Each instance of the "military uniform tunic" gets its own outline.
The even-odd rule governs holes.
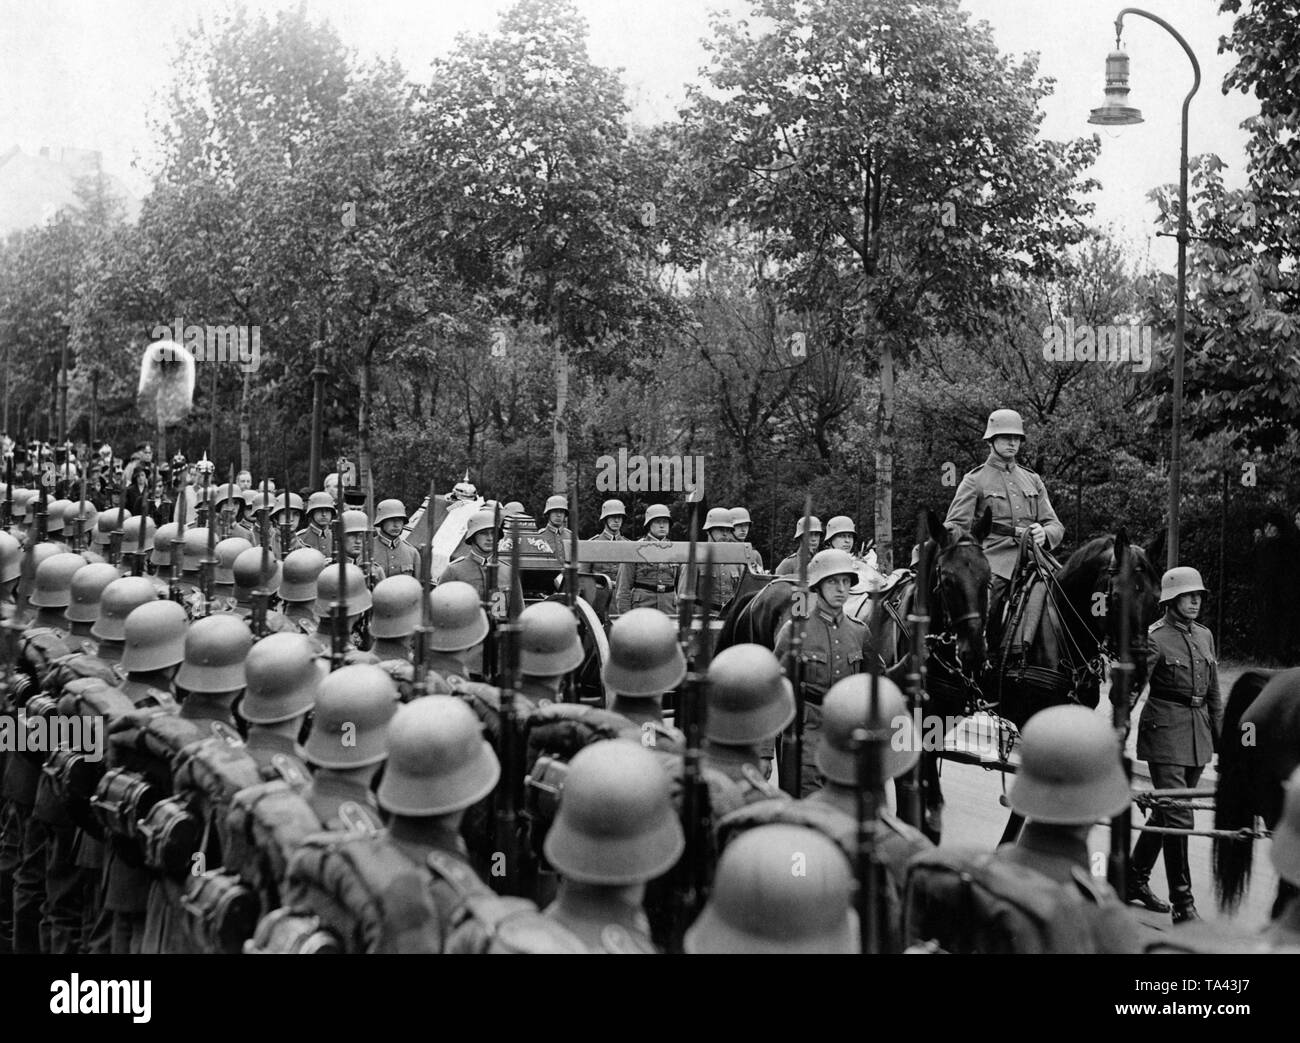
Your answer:
[[[314,524],[310,524],[298,534],[298,538],[303,546],[319,551],[328,559],[333,559],[333,542],[334,534],[332,528],[317,528]]]
[[[607,576],[610,580],[611,586],[616,586],[620,564],[613,562],[598,563],[588,565],[589,571]],[[608,529],[602,529],[600,533],[591,538],[595,541],[620,542],[632,542],[626,537],[620,534],[616,536],[611,535]]]
[[[415,548],[400,538],[390,540],[381,534],[377,534],[372,549],[374,563],[383,569],[384,576],[406,575],[415,576],[419,568],[419,556]]]
[[[1210,762],[1221,730],[1224,710],[1219,688],[1213,637],[1207,628],[1194,621],[1185,624],[1168,614],[1149,628],[1147,657],[1150,682],[1149,695],[1139,723],[1137,756],[1144,761],[1191,766],[1202,766]]]
[[[623,563],[619,568],[615,602],[618,613],[623,614],[633,608],[646,607],[655,608],[671,616],[675,616],[677,611],[677,584],[681,567],[673,564],[641,562]],[[661,543],[648,536],[642,538],[641,543]]]

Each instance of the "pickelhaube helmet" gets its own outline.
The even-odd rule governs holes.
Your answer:
[[[371,593],[366,584],[364,574],[358,566],[347,563],[344,567],[345,573],[345,611],[348,616],[360,615],[372,607],[373,601]],[[339,583],[339,568],[336,564],[326,566],[317,577],[316,584],[317,590],[316,613],[323,619],[329,616],[333,604],[338,601],[340,592]]]
[[[328,560],[323,553],[313,548],[304,547],[290,552],[284,559],[279,593],[282,601],[297,603],[315,601],[317,597],[317,580],[322,570],[328,567]]]
[[[373,605],[370,631],[375,638],[390,639],[404,638],[412,635],[421,621],[422,604],[421,606],[422,587],[420,581],[410,575],[396,575],[385,578],[375,586],[372,597]]]
[[[115,566],[105,563],[85,564],[73,574],[70,586],[70,601],[64,613],[69,622],[80,623],[94,623],[99,615],[99,606],[104,589],[119,578],[119,574]]]
[[[449,581],[438,585],[429,595],[432,631],[428,638],[429,647],[434,651],[447,652],[464,651],[482,642],[488,634],[489,626],[486,614],[482,608],[477,591],[470,584],[458,581]]]
[[[776,822],[742,832],[720,855],[709,901],[685,936],[685,950],[690,953],[735,953],[758,954],[813,953],[846,954],[860,952],[859,925],[852,907],[853,879],[848,860],[834,842],[815,829]],[[797,864],[802,872],[791,872]]]
[[[8,533],[0,531],[0,583],[8,582],[20,576],[22,563],[22,549],[18,541]]]
[[[1130,804],[1130,787],[1122,767],[1117,736],[1109,722],[1081,706],[1054,706],[1035,713],[1022,729],[1021,766],[1007,794],[1013,810],[1033,821],[1060,824],[1084,824],[1115,816]]]
[[[37,565],[34,588],[30,596],[30,604],[39,608],[67,608],[71,599],[71,586],[74,575],[88,563],[81,555],[72,553],[57,553]]]
[[[566,674],[580,666],[584,658],[584,651],[573,612],[561,603],[544,601],[528,606],[519,614],[519,668],[523,674],[541,677],[553,677]]]
[[[1183,594],[1192,593],[1208,594],[1199,572],[1195,567],[1179,566],[1169,570],[1162,575],[1160,598],[1162,604],[1172,600]]]
[[[894,682],[883,675],[879,680],[879,705],[873,726],[870,715],[872,677],[867,674],[853,674],[835,683],[825,695],[822,708],[822,741],[816,750],[816,764],[821,773],[832,782],[846,786],[857,786],[856,731],[875,732],[880,744],[884,778],[894,778],[910,770],[920,758],[920,736],[915,735],[906,698]]]
[[[500,779],[500,766],[494,750],[484,738],[480,722],[464,702],[453,696],[430,695],[402,706],[388,724],[388,758],[376,796],[381,807],[388,813],[413,816],[445,815],[468,807],[489,794]]]
[[[1291,776],[1285,787],[1282,813],[1273,831],[1270,856],[1279,877],[1293,885],[1300,885],[1300,767]]]
[[[835,516],[828,521],[825,530],[825,538],[828,541],[838,534],[846,534],[856,535],[856,529],[853,520],[847,516]]]
[[[640,697],[658,696],[675,688],[686,677],[687,665],[678,642],[676,627],[666,615],[653,608],[636,608],[625,613],[614,622],[609,632],[609,657],[602,670],[603,681],[609,690],[623,696]]]
[[[648,527],[652,521],[659,519],[663,519],[671,521],[671,513],[669,507],[664,504],[653,504],[648,506],[645,512],[644,521],[645,526]]]
[[[316,491],[311,494],[307,502],[306,511],[310,514],[318,510],[329,510],[332,515],[336,508],[336,503],[334,499],[328,492],[322,491]]]
[[[682,827],[671,800],[668,776],[654,755],[635,742],[623,739],[602,740],[582,748],[571,760],[560,799],[559,811],[543,845],[546,858],[561,876],[579,882],[604,885],[629,885],[657,878],[675,864],[685,848]]]
[[[148,672],[178,665],[184,660],[186,635],[188,622],[185,609],[174,601],[151,601],[134,608],[126,618],[124,626],[124,646],[120,662],[121,669],[129,673]]]
[[[600,519],[602,521],[609,517],[620,516],[626,516],[627,512],[625,506],[621,500],[617,499],[610,499],[603,502],[601,510]]]
[[[242,594],[247,595],[263,586],[273,594],[278,590],[281,578],[281,565],[273,556],[268,556],[268,572],[263,575],[262,568],[263,549],[254,547],[241,552],[235,560],[232,570],[237,597]]]
[[[467,500],[474,499],[477,495],[477,490],[474,484],[468,481],[468,473],[465,478],[455,484],[453,488],[453,496],[458,499]]]
[[[215,545],[214,552],[216,563],[214,570],[214,582],[220,584],[234,584],[234,565],[239,555],[252,547],[251,543],[243,537],[230,537],[220,541]]]
[[[795,717],[795,703],[792,686],[783,674],[780,662],[771,651],[758,644],[739,644],[727,648],[714,657],[708,671],[707,713],[705,719],[705,737],[711,742],[725,745],[744,746],[759,743],[780,733]]]
[[[344,510],[342,519],[344,535],[357,534],[364,534],[370,531],[370,526],[366,513],[361,510]]]
[[[495,512],[491,510],[479,510],[472,515],[467,524],[465,536],[463,542],[470,543],[478,533],[492,530],[495,525]]]
[[[823,532],[823,527],[819,518],[814,516],[809,519],[809,532],[820,534]],[[804,520],[801,516],[796,525],[796,529],[793,538],[798,539],[803,535],[804,525]]]
[[[240,715],[253,724],[276,724],[303,715],[313,707],[318,687],[328,672],[325,662],[319,658],[311,641],[302,633],[282,632],[268,635],[255,643],[249,652],[244,665],[246,688],[240,707]]]
[[[708,511],[703,528],[707,531],[715,528],[731,529],[734,524],[729,509],[714,506]]]
[[[127,576],[111,581],[100,594],[97,618],[91,628],[91,635],[102,641],[123,641],[125,637],[125,619],[135,608],[158,599],[158,591],[152,580],[144,576]]]
[[[376,764],[385,759],[387,749],[386,730],[398,707],[399,693],[392,678],[381,667],[371,664],[353,664],[336,669],[322,680],[317,690],[313,726],[304,749],[309,760],[321,768],[346,769]]]
[[[377,506],[374,525],[377,527],[387,520],[398,518],[405,523],[409,518],[405,507],[401,500],[395,499],[386,499],[380,502]]]
[[[239,690],[245,686],[245,660],[254,643],[253,633],[242,619],[232,613],[218,613],[196,620],[190,627],[184,642],[184,660],[176,677],[176,685],[189,691],[200,693],[225,693]]]
[[[157,566],[170,565],[172,556],[172,541],[178,536],[179,526],[174,522],[169,522],[157,527],[154,533],[153,546],[150,562]]]
[[[1025,438],[1023,421],[1019,413],[1010,409],[996,409],[989,415],[983,440],[987,441],[1000,435],[1013,435]]]
[[[857,564],[847,551],[835,549],[827,549],[819,552],[812,557],[808,566],[808,582],[810,587],[815,588],[823,581],[837,575],[847,575],[856,580],[857,574]]]

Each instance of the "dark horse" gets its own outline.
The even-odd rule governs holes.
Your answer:
[[[1257,815],[1271,831],[1281,816],[1285,782],[1300,763],[1300,669],[1280,671],[1247,670],[1234,684],[1226,704],[1219,747],[1218,774],[1215,798],[1215,828],[1222,830],[1253,829]],[[1214,839],[1214,874],[1220,907],[1226,911],[1236,909],[1245,891],[1253,867],[1253,843],[1251,839]],[[1298,889],[1281,879],[1273,912],[1275,918]]]

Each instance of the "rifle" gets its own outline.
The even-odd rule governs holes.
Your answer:
[[[432,630],[431,601],[432,582],[431,571],[431,562],[434,527],[429,524],[426,528],[426,540],[420,563],[420,581],[422,590],[421,613],[421,620],[413,635],[414,691],[416,699],[427,695],[428,655],[428,637]],[[430,503],[436,492],[436,483],[430,483]]]
[[[857,903],[862,951],[865,955],[892,951],[887,908],[885,903],[886,887],[884,868],[877,857],[879,816],[885,804],[882,743],[888,741],[888,732],[880,714],[880,670],[874,669],[871,676],[866,728],[856,728],[853,735],[857,773],[858,821],[855,867],[858,879]]]
[[[1118,606],[1108,604],[1107,611],[1119,611],[1119,620],[1117,625],[1118,661],[1112,665],[1110,697],[1112,705],[1112,722],[1117,734],[1121,762],[1126,776],[1131,782],[1132,764],[1125,748],[1131,710],[1129,703],[1134,665],[1132,661],[1132,639],[1130,631],[1130,616],[1132,601],[1132,553],[1125,545],[1122,566],[1119,562],[1118,548],[1109,568],[1112,589],[1117,572],[1119,577]],[[1111,846],[1108,862],[1108,883],[1122,899],[1126,896],[1131,834],[1131,808],[1127,806],[1111,819]]]
[[[292,526],[290,522],[290,501],[289,472],[286,456],[283,462],[284,472],[284,485],[283,494],[285,501],[285,508],[280,525],[281,535],[281,546],[280,559],[284,559],[290,551],[292,536]],[[340,493],[341,491],[341,479],[340,481]]]
[[[501,523],[501,507],[498,501],[494,508],[494,523],[492,531],[492,545],[485,572],[484,597],[484,610],[488,620],[489,629],[483,645],[482,676],[490,680],[497,675],[499,654],[498,643],[498,607],[500,596],[498,589],[499,559],[498,535]]]
[[[688,549],[687,574],[685,586],[678,607],[678,642],[689,664],[692,657],[692,647],[691,630],[693,622],[695,603],[697,599],[696,586],[699,578],[696,571],[697,551],[700,521],[699,517],[701,501],[692,501],[690,519],[690,543]]]
[[[6,493],[0,515],[0,530],[7,530],[12,523],[13,517],[13,493],[15,478],[14,468],[15,462],[13,449],[5,456],[6,468]]]
[[[259,639],[269,634],[268,613],[269,615],[271,592],[268,585],[271,576],[270,563],[270,543],[271,529],[269,515],[270,501],[266,481],[262,480],[262,510],[259,522],[260,540],[262,553],[259,574],[259,586],[254,590],[252,598],[251,627]]]
[[[685,840],[683,854],[674,872],[673,902],[674,922],[671,938],[673,951],[681,951],[685,931],[697,916],[705,901],[711,875],[712,806],[708,786],[703,773],[701,746],[707,708],[708,674],[712,653],[710,622],[713,568],[713,544],[705,545],[705,569],[696,598],[700,609],[700,629],[692,662],[682,689],[676,723],[687,739],[683,755],[681,818]]]
[[[203,613],[205,617],[211,614],[214,574],[216,563],[215,553],[216,521],[214,516],[215,508],[215,491],[211,481],[216,467],[207,457],[206,452],[196,468],[203,475],[202,497],[207,535],[206,552],[200,566],[200,584],[204,606]]]
[[[187,461],[183,455],[177,454],[172,460],[173,474],[172,479],[173,489],[176,495],[174,511],[174,520],[176,524],[176,531],[171,542],[169,598],[183,605],[184,599],[180,589],[182,566],[182,550],[186,523],[187,503],[184,480]]]
[[[343,517],[342,482],[340,477],[340,483],[336,489],[336,502],[335,533],[339,579],[339,586],[337,600],[330,608],[333,627],[330,666],[331,672],[343,667],[346,651],[348,624],[346,581],[346,565],[347,557],[343,550]]]
[[[73,552],[79,552],[81,548],[81,539],[85,536],[87,549],[91,546],[90,534],[83,533],[84,513],[84,506],[86,499],[88,478],[86,456],[81,456],[79,461],[81,476],[79,494],[73,527],[73,537],[70,547]],[[65,521],[65,531],[67,526]]]
[[[785,671],[791,682],[796,702],[796,712],[793,722],[782,735],[779,765],[780,788],[797,799],[801,796],[802,762],[805,702],[803,648],[805,621],[809,617],[811,596],[808,586],[808,539],[811,522],[812,498],[810,494],[806,499],[803,525],[798,552],[797,583],[791,599],[791,636]]]
[[[929,538],[925,513],[921,512],[918,518],[917,537],[919,551],[912,607],[907,619],[910,630],[910,645],[909,668],[905,683],[909,709],[917,730],[914,740],[918,742],[922,714],[927,701],[926,684],[927,633],[929,621],[928,606],[932,544]],[[923,791],[927,784],[919,760],[898,782],[898,813],[902,820],[918,829],[922,826]],[[883,664],[878,664],[877,669],[883,668]]]
[[[565,568],[566,603],[581,633],[582,621],[578,614],[578,553],[579,531],[577,488],[575,483],[570,492],[571,512],[570,517],[571,529],[569,553]],[[565,675],[562,697],[563,702],[578,702],[574,669]]]
[[[500,692],[500,707],[498,721],[498,757],[501,767],[501,777],[496,790],[494,851],[504,859],[504,873],[498,877],[498,892],[507,895],[518,894],[520,878],[519,858],[521,849],[518,827],[518,810],[523,782],[521,752],[517,748],[517,720],[515,705],[519,683],[519,638],[518,605],[512,597],[508,601],[507,623],[500,628],[500,676],[495,679]],[[520,528],[517,520],[512,518],[512,535],[510,553],[511,573],[517,574],[520,555]]]
[[[127,497],[128,484],[125,470],[123,470],[119,503],[116,523],[113,531],[110,536],[108,559],[111,564],[117,565],[121,562],[123,551],[125,512],[125,501]],[[143,516],[141,516],[141,525],[143,530]]]
[[[140,508],[139,529],[136,555],[132,563],[132,576],[139,576],[144,575],[147,521],[151,516],[149,497],[152,492],[152,488],[142,490]],[[146,482],[151,488],[155,480],[152,473],[146,473]],[[132,481],[135,481],[136,470],[132,470]],[[137,468],[143,466],[142,462],[137,464]]]
[[[36,475],[39,485],[39,496],[35,518],[35,536],[30,534],[25,548],[17,601],[17,606],[20,616],[25,614],[29,606],[30,593],[34,588],[36,566],[35,555],[35,547],[47,539],[48,497],[49,486],[55,479],[55,473],[53,469],[46,471],[42,462],[40,446],[37,451]]]

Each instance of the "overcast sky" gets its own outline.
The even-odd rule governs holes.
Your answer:
[[[0,0],[0,151],[15,143],[31,153],[44,144],[102,150],[106,165],[142,195],[147,189],[152,144],[146,120],[155,96],[172,76],[170,60],[174,40],[220,4],[191,0]],[[1149,21],[1129,15],[1125,23],[1125,46],[1132,59],[1132,103],[1143,110],[1146,124],[1102,133],[1103,148],[1093,174],[1103,185],[1094,196],[1098,223],[1111,225],[1159,266],[1172,266],[1172,241],[1150,238],[1154,209],[1144,198],[1152,186],[1177,180],[1180,105],[1191,82],[1191,66],[1173,38]],[[1040,72],[1057,80],[1056,94],[1045,102],[1044,135],[1057,139],[1088,134],[1087,111],[1101,102],[1105,56],[1114,43],[1113,18],[1123,4],[1081,0],[963,0],[963,7],[990,23],[1003,52],[1040,52]],[[744,0],[577,0],[590,23],[592,56],[603,65],[622,68],[635,116],[642,121],[671,118],[705,58],[699,41],[707,32],[707,11],[712,8],[745,9]],[[425,80],[431,58],[449,48],[460,31],[490,31],[509,0],[306,0],[309,11],[334,23],[344,40],[363,54],[395,55],[414,79]],[[1222,82],[1233,56],[1218,54],[1218,38],[1231,31],[1231,19],[1217,14],[1218,0],[1148,0],[1146,7],[1175,25],[1186,37],[1202,65],[1202,85],[1191,106],[1190,153],[1215,152],[1228,164],[1227,183],[1241,184],[1246,136],[1238,125],[1258,108],[1243,94],[1223,95]],[[268,10],[295,5],[299,0],[250,0],[251,8]]]

